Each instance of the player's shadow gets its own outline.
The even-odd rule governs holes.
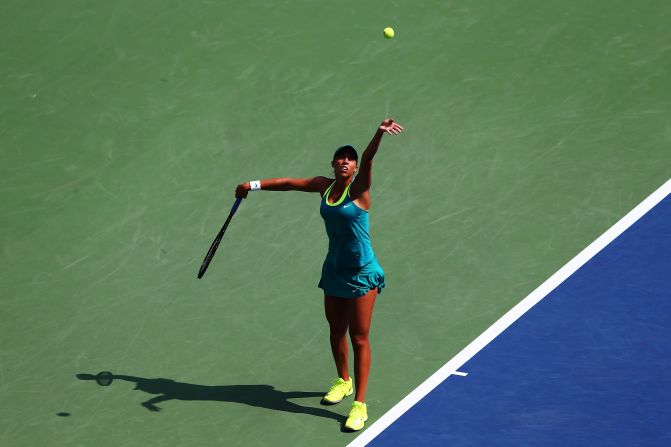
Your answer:
[[[272,385],[227,385],[213,386],[184,383],[162,378],[146,378],[115,374],[110,377],[114,380],[122,380],[135,383],[135,390],[142,391],[156,396],[140,404],[150,411],[157,412],[162,410],[157,404],[171,400],[194,401],[209,401],[232,402],[279,411],[307,414],[336,420],[343,423],[346,417],[324,409],[302,406],[288,400],[290,399],[322,396],[324,393],[295,391],[287,392],[275,389]],[[95,375],[82,373],[75,376],[81,380],[97,380]]]

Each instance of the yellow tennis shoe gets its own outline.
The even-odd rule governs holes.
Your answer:
[[[341,378],[334,380],[329,390],[322,399],[322,403],[327,404],[335,404],[340,402],[343,398],[352,394],[353,392],[352,378],[351,377],[346,381]]]
[[[365,421],[368,419],[367,412],[367,408],[366,404],[362,402],[354,401],[347,420],[345,424],[345,428],[352,431],[356,431],[361,430],[364,426]]]

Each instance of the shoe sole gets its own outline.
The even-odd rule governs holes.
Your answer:
[[[364,428],[365,424],[365,423],[368,419],[367,416],[364,420],[364,424],[361,425],[361,427],[357,428],[350,427],[346,425],[345,424],[345,429],[348,431],[352,432],[359,431]]]
[[[323,399],[321,401],[322,404],[327,405],[334,405],[341,402],[344,398],[337,401],[330,401]],[[347,397],[352,395],[353,394],[353,390],[351,390],[343,397]]]

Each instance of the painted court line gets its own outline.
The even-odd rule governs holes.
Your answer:
[[[576,271],[671,193],[671,178],[644,200],[614,225],[571,260],[526,297],[442,367],[369,427],[348,445],[348,447],[361,447],[366,445],[425,396],[451,375],[463,375],[457,370],[462,366],[499,335]]]

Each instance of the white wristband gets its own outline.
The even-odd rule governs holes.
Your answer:
[[[261,184],[260,180],[255,180],[257,181],[250,181],[250,187],[251,191],[261,190]]]

